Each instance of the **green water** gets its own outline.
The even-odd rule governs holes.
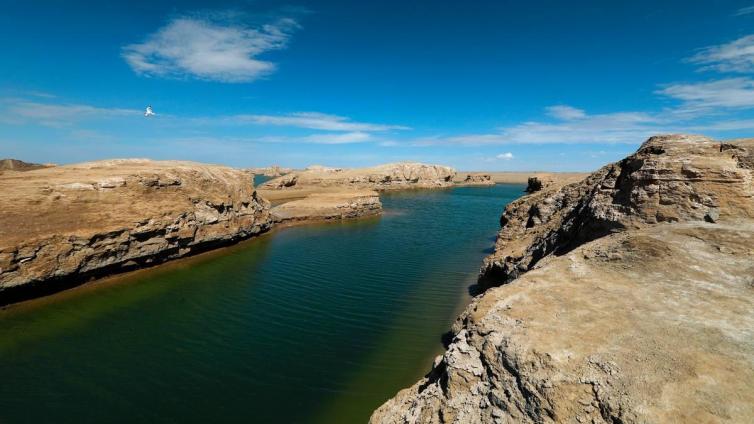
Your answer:
[[[448,330],[457,311],[470,299],[467,290],[493,241],[502,207],[522,193],[523,185],[499,185],[487,188],[463,188],[383,194],[384,216],[365,220],[282,229],[218,253],[141,272],[118,283],[101,283],[31,304],[0,311],[0,423],[161,422],[365,423],[374,408],[427,372],[433,356],[442,350],[441,335]]]

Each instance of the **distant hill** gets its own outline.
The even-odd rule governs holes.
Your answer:
[[[0,159],[0,171],[12,170],[13,171],[30,171],[32,170],[50,167],[55,165],[49,164],[42,164],[28,163],[20,160],[14,159]]]

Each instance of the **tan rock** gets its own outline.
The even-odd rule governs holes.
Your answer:
[[[464,186],[490,186],[495,184],[490,174],[476,173],[470,173],[466,174],[464,178],[457,181],[455,185]]]
[[[272,208],[271,213],[276,223],[288,223],[338,220],[356,218],[380,214],[383,210],[377,191],[361,191],[343,191],[328,193],[320,193],[312,194],[303,199],[291,201]]]
[[[427,377],[382,405],[372,416],[371,423],[521,423],[576,422],[603,423],[690,422],[754,422],[754,253],[753,142],[749,140],[721,143],[695,136],[665,136],[649,139],[637,153],[620,162],[606,166],[582,182],[559,187],[556,183],[510,204],[505,210],[495,253],[484,264],[483,275],[493,287],[475,299],[453,326],[455,337]]]
[[[416,163],[394,163],[369,168],[351,169],[329,168],[318,166],[311,167],[304,171],[292,173],[265,183],[260,186],[261,189],[274,190],[286,189],[290,190],[337,187],[341,188],[387,190],[413,188],[427,188],[448,187],[452,185],[455,172],[452,168],[436,165],[431,165]]]
[[[226,167],[185,162],[137,160],[111,160],[35,170],[31,172],[0,175],[0,303],[7,303],[24,293],[52,291],[71,282],[176,258],[219,245],[229,243],[258,234],[270,228],[269,203],[256,195],[250,173]]]
[[[0,159],[0,174],[6,171],[11,171],[22,172],[29,171],[37,169],[41,169],[56,166],[53,164],[44,164],[28,163],[20,160],[12,159]]]
[[[250,168],[246,170],[256,175],[262,175],[270,177],[278,177],[293,172],[292,168],[287,168],[281,167],[277,165],[273,165],[268,167],[254,168]]]

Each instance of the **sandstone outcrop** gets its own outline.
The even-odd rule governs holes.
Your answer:
[[[326,221],[358,218],[380,214],[383,210],[377,191],[361,190],[363,191],[343,191],[328,193],[318,193],[312,194],[303,199],[291,201],[272,208],[271,213],[275,222],[285,224],[316,221]]]
[[[490,174],[469,173],[463,179],[459,180],[456,184],[462,186],[491,186],[495,184]]]
[[[277,165],[273,165],[268,167],[255,168],[251,168],[247,169],[250,173],[257,175],[261,175],[269,177],[279,177],[293,172],[292,168],[284,168]]]
[[[16,171],[21,172],[51,167],[56,165],[50,164],[44,164],[28,163],[20,160],[14,159],[0,159],[0,174],[4,171]]]
[[[504,211],[495,252],[485,262],[481,280],[493,287],[477,297],[454,324],[452,341],[426,377],[387,402],[372,415],[371,423],[543,423],[754,422],[754,180],[754,139],[721,143],[699,136],[663,136],[650,138],[634,155],[599,170],[582,182],[561,186],[553,184],[510,204]]]
[[[428,188],[449,187],[453,185],[453,178],[456,172],[452,168],[436,165],[431,165],[416,163],[396,163],[367,168],[352,169],[330,168],[315,166],[304,171],[292,173],[269,181],[261,185],[260,188],[271,190],[289,189],[334,188],[388,190],[412,188]]]
[[[237,241],[267,231],[272,223],[268,202],[256,195],[251,173],[226,167],[184,162],[137,160],[110,160],[6,174],[0,177],[0,301],[6,303],[22,298],[54,291],[87,278],[121,271],[191,254],[212,247]]]

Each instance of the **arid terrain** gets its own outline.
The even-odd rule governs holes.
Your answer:
[[[17,297],[26,297],[47,292],[85,278],[148,265],[244,238],[266,231],[272,224],[268,202],[258,197],[251,182],[251,173],[226,167],[185,162],[137,160],[111,160],[41,169],[20,173],[9,173],[0,177],[0,191],[4,198],[0,220],[0,296],[5,304]]]
[[[554,183],[509,205],[504,211],[495,251],[483,264],[479,290],[489,289],[474,300],[453,325],[453,337],[444,355],[437,358],[428,376],[398,394],[373,413],[372,423],[463,423],[564,422],[605,423],[684,422],[752,422],[754,418],[754,187],[754,139],[720,143],[700,136],[662,136],[649,139],[633,156],[602,168],[583,181],[565,185]]]

